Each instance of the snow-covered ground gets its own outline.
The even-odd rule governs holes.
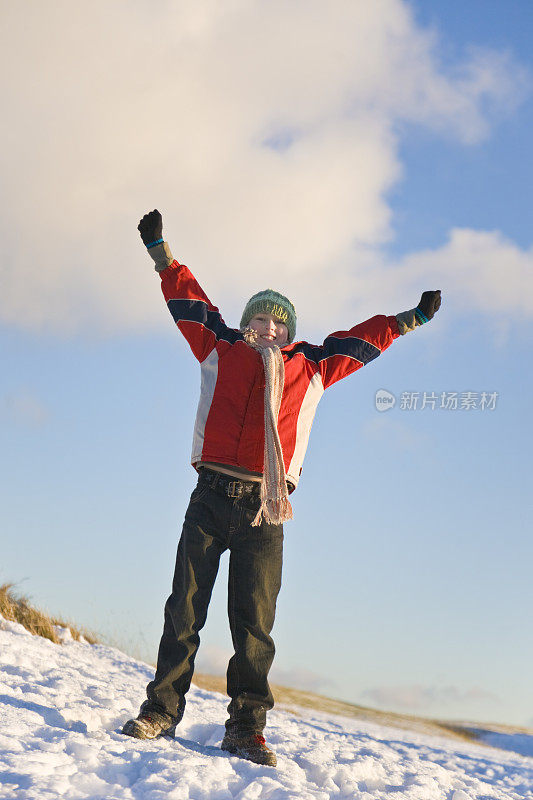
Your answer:
[[[282,711],[271,711],[266,736],[278,755],[278,769],[255,765],[219,751],[228,698],[192,687],[177,739],[142,742],[120,735],[121,724],[137,710],[154,670],[114,649],[68,641],[58,646],[0,618],[0,797],[21,800],[46,800],[50,798],[121,800],[128,798],[143,800],[325,800],[331,798],[351,798],[359,800],[476,800],[533,798],[533,750],[529,736],[522,734],[517,752],[446,738],[439,738],[304,710],[301,717]],[[498,733],[492,742],[500,747],[512,747],[513,737]]]

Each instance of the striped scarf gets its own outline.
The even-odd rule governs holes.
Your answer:
[[[265,373],[264,419],[265,428],[264,464],[260,495],[262,504],[251,525],[260,526],[262,517],[269,524],[281,524],[294,516],[289,498],[281,444],[277,425],[284,385],[285,372],[282,354],[278,346],[261,347],[256,344],[258,333],[254,330],[248,327],[244,332],[245,341],[261,354]]]

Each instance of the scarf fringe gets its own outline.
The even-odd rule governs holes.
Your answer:
[[[279,525],[293,518],[293,512],[290,500],[286,497],[281,497],[273,499],[271,498],[262,501],[259,511],[251,524],[256,527],[261,525],[262,519],[268,524]]]

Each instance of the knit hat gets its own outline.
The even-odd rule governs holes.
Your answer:
[[[270,288],[259,292],[251,297],[247,303],[242,316],[240,324],[241,329],[245,328],[254,316],[261,313],[267,313],[278,318],[287,326],[288,332],[288,341],[291,342],[294,338],[296,330],[296,313],[293,305],[288,298]]]

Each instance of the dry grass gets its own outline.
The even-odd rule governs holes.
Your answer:
[[[277,709],[284,709],[299,717],[305,708],[329,714],[354,718],[379,725],[413,731],[424,734],[441,736],[470,741],[479,741],[478,732],[452,723],[390,712],[386,712],[326,697],[312,692],[302,691],[273,684],[271,688],[274,696]],[[226,694],[226,678],[198,673],[194,674],[193,681],[199,688]]]
[[[32,634],[42,636],[57,644],[62,643],[54,628],[55,625],[69,630],[74,640],[79,641],[83,638],[90,644],[98,643],[98,639],[94,634],[61,619],[49,615],[33,607],[27,597],[16,594],[13,590],[14,584],[7,583],[0,586],[0,614],[7,620],[19,623]]]

